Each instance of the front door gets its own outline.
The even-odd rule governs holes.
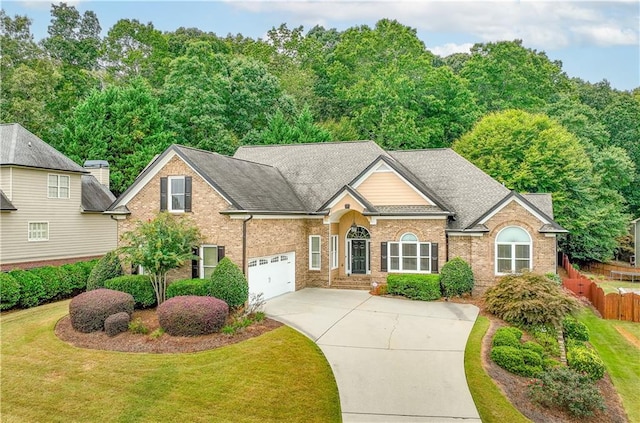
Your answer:
[[[361,240],[351,239],[351,253],[352,261],[351,268],[353,274],[366,274],[366,246],[367,240]]]

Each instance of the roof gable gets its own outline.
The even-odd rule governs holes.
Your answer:
[[[18,124],[0,124],[0,165],[7,166],[16,166],[37,168],[71,172],[87,173],[87,171],[67,157]]]

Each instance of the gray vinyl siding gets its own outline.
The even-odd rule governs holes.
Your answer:
[[[640,267],[640,220],[636,220],[635,225],[635,253],[636,267]]]
[[[107,215],[82,213],[81,204],[81,174],[21,168],[2,168],[2,186],[6,184],[5,175],[10,170],[12,185],[10,190],[3,188],[13,204],[19,210],[1,214],[0,263],[7,264],[20,262],[71,258],[103,254],[115,248],[117,243],[117,223]],[[54,198],[48,198],[48,174],[70,175],[69,199]],[[28,241],[28,222],[49,222],[49,241]]]

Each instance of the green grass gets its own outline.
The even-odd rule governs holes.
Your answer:
[[[621,397],[623,405],[631,422],[640,422],[640,373],[640,350],[630,343],[616,330],[614,326],[619,326],[636,335],[640,332],[640,324],[636,323],[599,319],[590,309],[584,309],[578,316],[579,320],[588,326],[590,333],[590,342],[598,352],[603,361],[616,389]]]
[[[60,341],[53,332],[55,323],[68,312],[68,300],[5,315],[0,318],[2,371],[0,383],[3,422],[32,422],[37,421],[60,422],[256,422],[282,421],[301,422],[341,422],[341,412],[337,388],[331,369],[319,348],[310,340],[290,328],[283,327],[244,342],[209,351],[185,354],[138,354],[79,349]]]
[[[479,316],[475,323],[467,342],[464,358],[466,378],[474,401],[483,423],[499,423],[508,422],[512,423],[527,422],[531,422],[523,415],[509,402],[484,369],[482,365],[481,352],[482,340],[489,326],[489,320],[485,317]]]
[[[593,281],[596,282],[598,286],[602,288],[605,294],[612,293],[619,293],[618,288],[635,289],[640,289],[640,283],[636,282],[635,283],[615,280],[597,280],[597,279]]]

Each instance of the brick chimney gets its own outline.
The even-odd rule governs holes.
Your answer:
[[[108,189],[110,188],[110,184],[109,180],[110,176],[110,171],[108,162],[104,160],[86,160],[83,167],[87,170],[103,185]]]

